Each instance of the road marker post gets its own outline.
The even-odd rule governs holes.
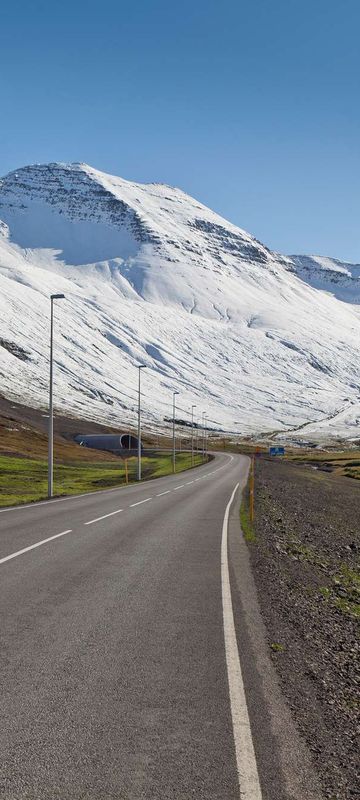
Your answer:
[[[128,459],[126,459],[124,460],[125,466],[125,481],[127,485],[128,483]]]

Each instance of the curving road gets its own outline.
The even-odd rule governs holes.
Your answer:
[[[306,751],[282,697],[273,670],[239,522],[240,491],[247,478],[248,459],[224,454],[192,471],[115,490],[0,511],[1,703],[0,750],[0,797],[9,800],[96,800],[168,800],[216,800],[319,800],[321,794]]]

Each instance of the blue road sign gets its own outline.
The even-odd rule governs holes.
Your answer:
[[[272,456],[284,456],[285,454],[285,448],[281,446],[274,446],[269,448],[269,455]]]

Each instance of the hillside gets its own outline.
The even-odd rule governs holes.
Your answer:
[[[327,257],[313,256],[294,255],[290,257],[294,265],[297,275],[315,288],[329,292],[339,299],[347,302],[360,304],[360,264],[354,264]]]
[[[149,427],[159,425],[171,414],[172,390],[179,391],[179,416],[185,417],[194,402],[198,416],[206,410],[213,426],[247,435],[277,431],[292,437],[358,436],[360,371],[358,355],[360,328],[357,287],[348,302],[311,285],[313,273],[297,260],[270,251],[249,234],[231,224],[178,189],[159,184],[140,185],[104,174],[84,164],[52,164],[24,167],[0,180],[0,367],[2,395],[35,407],[46,407],[48,381],[49,294],[62,291],[67,299],[56,305],[56,407],[61,411],[112,424],[134,422],[136,409],[137,363],[147,364],[148,370],[143,374],[144,412]]]

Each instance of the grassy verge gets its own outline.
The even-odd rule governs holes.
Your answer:
[[[43,459],[34,459],[0,455],[0,506],[14,505],[37,501],[47,497],[47,461]],[[120,459],[115,459],[110,461],[74,462],[58,464],[54,467],[54,494],[58,496],[78,494],[123,485],[126,478],[124,461]],[[172,459],[171,454],[167,453],[142,458],[142,473],[143,479],[147,479],[161,477],[172,473]],[[178,453],[176,460],[176,473],[191,468],[191,453]],[[132,457],[127,461],[129,482],[136,481],[137,459]],[[194,456],[195,467],[202,463],[202,458],[199,454]]]
[[[348,451],[336,451],[320,452],[312,451],[302,455],[294,454],[289,455],[289,460],[315,467],[320,471],[330,473],[338,477],[343,476],[357,480],[360,480],[360,452],[356,450]]]
[[[250,519],[249,491],[247,486],[244,490],[241,504],[240,509],[240,521],[241,527],[245,541],[249,543],[253,543],[256,541],[256,537],[253,525]]]

